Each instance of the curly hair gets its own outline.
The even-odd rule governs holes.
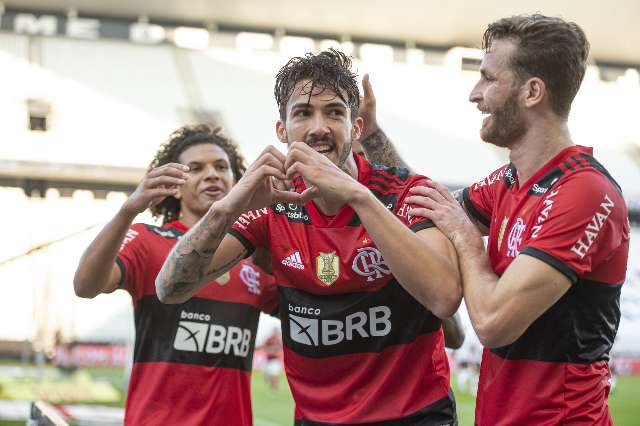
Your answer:
[[[287,64],[281,68],[276,77],[274,92],[281,119],[285,122],[286,116],[286,106],[292,95],[297,83],[303,80],[309,80],[302,89],[302,93],[308,95],[310,100],[312,95],[321,93],[328,89],[334,92],[351,110],[351,117],[354,121],[358,114],[360,95],[357,83],[357,74],[351,70],[352,62],[350,57],[332,48],[315,55],[309,52],[303,57],[295,57],[289,60]],[[313,93],[316,88],[320,89],[320,92]]]
[[[513,70],[521,83],[534,76],[541,78],[547,87],[552,107],[555,113],[562,117],[568,117],[573,99],[577,93],[584,76],[590,46],[582,29],[577,24],[558,18],[534,14],[507,17],[490,24],[484,33],[482,46],[485,51],[489,50],[494,40],[503,39],[512,40],[517,46],[510,60]]]
[[[246,169],[245,159],[240,153],[237,145],[223,135],[221,127],[213,128],[205,123],[196,125],[187,125],[179,128],[171,133],[167,141],[163,143],[148,167],[148,171],[168,163],[179,162],[178,158],[189,147],[201,144],[213,144],[218,146],[227,154],[236,183],[241,178]],[[179,219],[180,211],[180,201],[174,197],[168,197],[150,209],[152,215],[156,218],[162,218],[163,224]]]

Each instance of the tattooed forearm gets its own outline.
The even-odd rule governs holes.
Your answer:
[[[212,208],[207,213],[204,217],[181,238],[171,251],[159,273],[156,279],[156,289],[158,297],[162,302],[169,303],[181,302],[197,291],[202,284],[215,278],[214,271],[208,271],[213,257],[220,243],[230,228],[232,221],[227,215]]]
[[[398,154],[393,144],[382,130],[383,129],[379,129],[362,139],[360,142],[368,160],[373,163],[393,167],[399,167],[406,168],[413,172],[403,159]]]

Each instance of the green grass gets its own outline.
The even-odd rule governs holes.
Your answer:
[[[255,426],[289,426],[293,424],[293,412],[294,406],[286,379],[283,374],[280,380],[280,388],[276,391],[272,391],[267,384],[261,371],[255,371],[252,380],[252,397]],[[617,389],[609,398],[609,403],[613,417],[616,426],[631,426],[639,424],[640,414],[640,376],[630,376],[628,377],[619,377]],[[460,426],[472,426],[474,414],[474,398],[469,394],[457,390],[453,381],[457,404],[457,409]],[[124,385],[122,369],[96,368],[84,370],[95,380],[108,381],[118,389],[122,389]],[[0,420],[0,426],[13,426],[25,423]],[[122,391],[122,397],[118,402],[107,405],[118,406],[124,406],[125,395]]]

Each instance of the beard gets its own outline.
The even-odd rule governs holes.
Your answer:
[[[525,134],[526,128],[522,114],[517,104],[517,96],[515,90],[506,100],[502,106],[493,111],[487,125],[482,127],[480,131],[480,136],[482,140],[500,147],[507,147],[511,145]]]
[[[318,138],[310,137],[304,142],[308,145],[313,148],[315,144],[322,142],[328,142],[333,144],[334,148],[335,161],[330,157],[328,157],[337,167],[346,172],[345,165],[348,159],[351,152],[353,143],[351,139],[345,140],[343,145],[341,147],[337,147],[334,142],[329,135],[325,137]]]

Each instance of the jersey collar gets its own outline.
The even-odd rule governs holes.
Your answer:
[[[579,145],[574,145],[564,149],[542,166],[521,186],[518,180],[517,170],[513,163],[509,164],[507,171],[511,171],[510,176],[505,176],[505,181],[510,189],[517,192],[524,190],[527,190],[550,172],[553,168],[557,167],[568,158],[581,153],[585,153],[592,156],[593,154],[593,148]],[[511,184],[509,186],[509,178],[511,178]]]

